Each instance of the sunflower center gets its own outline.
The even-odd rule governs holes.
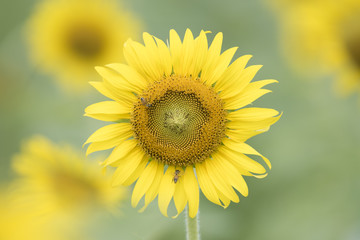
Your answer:
[[[94,198],[95,191],[94,186],[84,180],[74,176],[65,172],[54,172],[53,175],[53,185],[54,189],[63,201],[66,201],[63,203],[87,202]]]
[[[216,150],[225,134],[225,112],[222,102],[214,91],[205,85],[198,78],[171,76],[154,83],[139,96],[139,100],[134,106],[131,121],[135,135],[144,151],[154,159],[169,165],[180,166],[186,166],[201,162],[210,156],[212,152]]]
[[[104,43],[104,39],[100,31],[94,27],[84,25],[74,26],[67,36],[68,40],[68,45],[71,51],[77,56],[84,59],[91,59],[96,57],[100,54],[103,49]]]
[[[182,109],[175,109],[171,111],[165,113],[164,122],[164,127],[169,129],[171,131],[176,134],[180,134],[184,132],[186,129],[189,123],[189,113],[186,112],[181,110]]]
[[[360,13],[359,13],[352,16],[351,16],[346,20],[342,31],[343,31],[344,38],[345,42],[345,46],[350,57],[354,64],[360,69],[360,29],[358,24],[360,20]]]
[[[347,41],[346,47],[347,47],[349,53],[352,60],[359,69],[360,67],[360,29],[358,33],[358,34]]]

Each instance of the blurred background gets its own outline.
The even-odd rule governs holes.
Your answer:
[[[130,14],[126,19],[110,18],[114,28],[95,30],[101,33],[119,35],[119,40],[115,39],[121,49],[113,49],[110,61],[122,61],[121,48],[124,36],[139,40],[143,30],[163,40],[167,40],[170,29],[175,29],[182,38],[187,27],[197,36],[201,29],[212,31],[208,36],[211,40],[217,32],[224,32],[223,50],[238,45],[237,57],[246,54],[253,54],[250,64],[260,64],[264,65],[254,80],[276,79],[280,82],[269,87],[273,92],[256,101],[253,106],[273,108],[284,113],[282,117],[268,132],[249,140],[249,144],[271,160],[273,167],[265,179],[246,178],[249,188],[249,196],[241,199],[239,204],[232,203],[226,210],[209,202],[201,194],[200,211],[200,227],[202,239],[248,239],[340,239],[351,240],[360,239],[360,181],[358,177],[360,166],[360,108],[359,95],[360,75],[355,75],[353,67],[351,74],[358,82],[351,94],[339,94],[334,83],[341,80],[338,72],[344,72],[347,68],[340,69],[340,64],[336,64],[336,73],[316,66],[316,61],[323,61],[318,57],[310,70],[307,66],[315,50],[302,53],[310,58],[293,60],[305,34],[297,35],[297,42],[293,41],[294,35],[301,26],[286,17],[295,9],[304,8],[314,12],[310,5],[305,8],[296,1],[281,1],[271,2],[262,0],[246,1],[227,0],[223,1],[207,0],[192,1],[134,0],[119,1],[118,15]],[[12,188],[12,184],[19,176],[12,166],[13,156],[22,152],[22,143],[35,135],[42,135],[56,143],[65,142],[70,144],[86,158],[82,145],[88,136],[105,123],[83,116],[85,106],[106,99],[88,84],[79,87],[70,85],[86,75],[59,74],[59,65],[67,74],[66,57],[70,57],[71,66],[76,66],[78,59],[71,63],[71,55],[53,61],[49,58],[57,53],[46,45],[56,45],[57,38],[46,38],[46,32],[62,31],[62,26],[40,29],[46,18],[46,12],[51,13],[50,6],[36,22],[32,20],[42,8],[37,7],[43,1],[25,0],[15,0],[0,2],[0,178],[2,189]],[[63,217],[54,219],[54,224],[78,226],[66,227],[75,239],[147,239],[152,240],[185,239],[184,212],[176,219],[162,217],[155,200],[143,214],[130,206],[130,195],[122,201],[116,214],[108,210],[97,211],[77,225]],[[95,58],[80,66],[90,69],[86,79],[97,80],[97,75],[91,66],[107,61],[105,57],[95,64]],[[96,54],[96,38],[95,43],[91,43],[88,48],[76,50],[84,55]],[[73,15],[81,15],[92,8],[83,7],[73,11]],[[296,20],[306,19],[307,12],[302,12]],[[94,20],[114,13],[93,15]],[[321,26],[316,18],[310,25]],[[360,40],[357,46],[349,49],[360,49]],[[334,70],[335,63],[328,68]],[[307,63],[301,66],[301,60]],[[312,47],[317,48],[315,42]]]

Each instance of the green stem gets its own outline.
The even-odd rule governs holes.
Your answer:
[[[186,206],[185,212],[185,216],[186,234],[186,240],[200,240],[200,236],[199,219],[199,211],[194,219],[189,216],[189,213],[188,206]]]

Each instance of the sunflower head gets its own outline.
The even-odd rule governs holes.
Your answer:
[[[83,161],[80,154],[67,145],[55,145],[47,139],[41,136],[36,136],[26,141],[22,148],[22,152],[14,157],[13,162],[14,169],[19,177],[15,184],[17,191],[29,200],[33,204],[32,208],[37,208],[41,211],[46,212],[65,212],[63,213],[77,212],[81,213],[89,207],[93,208],[107,208],[114,211],[125,194],[124,189],[120,188],[116,189],[110,187],[109,178],[101,173],[96,165]]]
[[[134,136],[139,140],[139,144],[147,154],[156,160],[165,164],[184,167],[204,161],[220,144],[222,139],[225,135],[225,119],[226,113],[221,100],[212,89],[203,84],[199,78],[175,76],[169,76],[155,82],[147,89],[143,91],[133,109],[131,122],[134,132]],[[144,105],[144,99],[148,103]]]
[[[121,60],[123,59],[121,52],[122,45],[130,36],[135,37],[139,34],[139,24],[137,19],[131,15],[117,3],[112,0],[79,0],[75,1],[67,0],[51,0],[40,3],[29,21],[27,31],[30,48],[34,62],[43,70],[57,76],[65,86],[77,90],[85,89],[88,80],[94,78],[93,66]]]
[[[360,90],[360,32],[359,28],[360,14],[360,2],[356,0],[346,0],[341,2],[335,1],[318,0],[312,1],[299,1],[275,0],[276,10],[277,15],[280,19],[282,39],[282,46],[285,46],[284,53],[286,57],[290,58],[290,63],[302,73],[307,72],[303,69],[308,69],[307,73],[321,75],[333,75],[335,78],[335,89],[336,93],[345,96]]]
[[[344,42],[344,48],[347,52],[349,56],[349,60],[353,63],[353,66],[359,70],[360,73],[360,29],[358,23],[359,25],[360,19],[360,4],[358,4],[358,5],[355,12],[354,10],[354,13],[350,13],[342,17],[344,18],[341,24],[342,26],[341,31],[341,35]]]
[[[248,138],[268,130],[271,124],[275,123],[280,117],[278,112],[272,109],[267,109],[246,107],[259,97],[271,91],[261,88],[277,80],[251,81],[261,66],[246,66],[251,56],[247,55],[241,57],[231,63],[236,47],[221,53],[222,33],[217,34],[209,48],[206,33],[202,30],[199,36],[194,38],[191,31],[187,30],[182,42],[175,30],[171,30],[169,46],[159,39],[147,33],[143,35],[144,45],[129,39],[124,46],[124,53],[127,64],[116,63],[96,68],[104,81],[91,83],[96,89],[112,100],[94,104],[85,109],[86,115],[100,120],[118,122],[103,127],[90,136],[86,143],[90,143],[86,154],[96,151],[114,148],[109,157],[103,163],[104,167],[110,165],[118,168],[113,175],[113,185],[129,185],[137,180],[132,197],[132,205],[136,206],[144,195],[145,204],[142,211],[157,195],[161,212],[167,216],[167,209],[172,197],[179,214],[188,203],[190,216],[194,217],[199,209],[199,188],[209,200],[224,207],[228,206],[230,201],[239,202],[235,189],[247,197],[247,186],[242,176],[266,177],[266,170],[263,166],[245,155],[257,155],[263,158],[270,168],[270,162],[255,150],[245,143]]]

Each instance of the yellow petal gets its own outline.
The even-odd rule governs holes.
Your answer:
[[[224,104],[224,108],[227,109],[238,109],[243,107],[251,103],[260,97],[267,93],[271,92],[271,90],[263,89],[260,88],[264,86],[271,83],[278,82],[275,80],[261,80],[263,81],[259,81],[252,83],[251,83],[244,89],[240,95],[227,99],[226,100]]]
[[[262,133],[268,131],[269,127],[267,127],[267,128],[259,130],[237,129],[228,129],[226,130],[226,134],[229,138],[235,140],[233,141],[243,142],[247,141],[250,138],[254,136]]]
[[[94,118],[97,119],[105,121],[116,121],[120,119],[126,118],[130,118],[130,112],[131,108],[128,107],[118,103],[119,102],[111,101],[104,101],[102,102],[96,103],[89,106],[85,109],[85,116],[89,116]]]
[[[208,43],[206,34],[207,33],[202,30],[200,33],[200,34],[195,40],[195,45],[193,68],[192,72],[190,74],[195,77],[197,77],[204,66],[205,65],[208,53]]]
[[[234,47],[227,50],[222,54],[221,54],[217,64],[216,65],[212,71],[208,71],[206,75],[202,75],[202,76],[204,79],[204,80],[208,86],[212,86],[224,73],[231,61],[235,53],[238,48],[236,47]]]
[[[280,118],[282,114],[278,115],[280,116],[268,118],[262,120],[254,121],[246,121],[234,120],[227,123],[226,125],[228,128],[237,129],[257,130],[263,131],[267,131],[271,125],[278,121]]]
[[[106,65],[108,67],[113,69],[119,73],[125,80],[126,78],[126,82],[130,83],[131,86],[137,90],[137,93],[142,91],[142,90],[147,88],[148,82],[147,80],[132,68],[130,66],[123,64],[118,63],[115,63]]]
[[[211,46],[210,44],[209,53],[209,57],[213,57],[220,56],[222,46],[223,38],[223,34],[224,33],[220,32],[218,33],[217,33],[213,40]]]
[[[143,40],[146,48],[151,50],[155,50],[157,48],[157,46],[155,42],[155,38],[154,40],[153,36],[146,32],[144,32],[143,35]],[[157,51],[153,51],[155,52]]]
[[[164,71],[165,76],[171,76],[169,75],[173,72],[172,71],[171,57],[169,49],[163,41],[155,37],[154,37],[158,47],[158,52],[160,59],[161,69],[165,70]]]
[[[138,72],[146,79],[147,75],[145,71],[144,73],[144,69],[142,69],[142,65],[136,52],[134,50],[131,45],[133,42],[133,40],[129,39],[129,40],[125,42],[123,50],[124,56],[129,66],[132,67]]]
[[[105,79],[103,79],[103,85],[117,98],[120,103],[124,102],[125,103],[132,106],[133,104],[137,99],[137,98],[134,93],[128,90],[122,89],[114,86],[112,83]]]
[[[173,166],[169,166],[161,180],[161,182],[159,188],[158,202],[159,208],[162,214],[167,217],[167,209],[175,190],[175,183],[173,182],[174,172],[175,174],[175,169]]]
[[[266,173],[266,170],[262,165],[243,154],[232,150],[224,146],[223,147],[219,147],[218,152],[222,156],[227,159],[233,164],[245,170],[253,173],[262,174]]]
[[[170,50],[173,66],[174,69],[180,69],[180,64],[182,45],[180,38],[176,31],[173,29],[171,29],[169,34],[170,44]]]
[[[185,171],[185,175],[183,177],[185,191],[189,204],[189,215],[192,219],[193,218],[195,217],[198,211],[199,207],[199,188],[197,180],[194,173],[194,170],[192,166],[188,166]]]
[[[201,72],[201,77],[202,81],[206,82],[209,77],[217,66],[220,58],[221,49],[223,37],[223,35],[220,31],[214,38],[207,53],[207,57],[204,65]]]
[[[124,106],[131,107],[133,106],[133,102],[137,99],[133,93],[127,91],[116,90],[112,85],[107,82],[89,82],[95,89],[105,96],[120,103],[120,104]]]
[[[178,69],[174,67],[174,72],[175,72],[180,75],[187,76],[193,73],[194,69],[194,62],[193,64],[195,52],[194,45],[194,40],[193,35],[190,29],[186,29],[186,30],[181,51],[179,68]]]
[[[257,108],[253,107],[255,108],[244,108],[237,111],[232,112],[227,115],[227,119],[231,120],[232,121],[236,120],[247,121],[255,121],[262,120],[264,119],[273,117],[279,114],[279,112],[273,109],[265,108]]]
[[[147,207],[155,198],[157,195],[159,191],[159,187],[163,176],[164,174],[164,165],[160,163],[158,163],[158,165],[155,176],[153,182],[148,190],[145,195],[145,204],[139,211],[139,212],[143,212]]]
[[[234,84],[236,84],[236,88],[237,87],[246,83],[239,80],[244,73],[244,69],[246,65],[252,56],[253,55],[244,55],[235,60],[226,70],[223,75],[219,78],[214,87],[215,91],[217,92],[226,90],[226,89],[234,87]]]
[[[173,197],[176,209],[177,209],[177,215],[172,217],[172,218],[176,218],[184,209],[187,203],[187,199],[185,190],[184,185],[184,181],[180,180],[176,183],[176,188],[174,193],[174,197]]]
[[[112,85],[113,87],[123,91],[127,91],[132,92],[139,93],[142,89],[137,86],[133,85],[124,78],[120,73],[113,69],[109,67],[105,67],[97,66],[96,68],[95,66],[96,71],[103,77],[104,81],[105,83],[105,81]]]
[[[233,141],[233,140],[225,138],[223,141],[223,144],[230,149],[231,149],[234,151],[235,151],[246,154],[255,155],[260,156],[265,162],[268,166],[270,170],[271,168],[271,164],[269,160],[258,152],[253,148],[247,144],[245,143]]]
[[[133,133],[130,131],[125,133],[120,136],[104,141],[98,142],[94,142],[89,145],[86,152],[86,155],[88,155],[94,152],[99,151],[100,151],[112,148],[118,145],[124,141],[124,140],[128,139],[133,136]]]
[[[136,207],[141,198],[142,198],[152,184],[155,177],[156,171],[158,166],[158,162],[156,160],[152,160],[146,167],[144,171],[137,181],[133,191],[131,202],[132,206]]]
[[[103,163],[104,166],[112,165],[129,154],[136,146],[138,142],[134,139],[130,139],[128,140],[122,141],[118,146],[114,148],[114,149],[108,157]]]
[[[251,88],[255,88],[259,89],[269,84],[274,83],[278,83],[278,81],[274,79],[265,79],[267,80],[262,80],[254,82],[253,82],[247,87]]]
[[[146,47],[139,43],[129,39],[124,46],[124,55],[128,63],[132,67],[146,79],[149,78],[153,81],[160,80],[163,75],[163,71],[156,64],[156,59],[153,59],[150,51]]]
[[[264,178],[269,174],[267,173],[263,174],[252,174],[250,175],[260,179]]]
[[[99,82],[93,81],[88,83],[93,86],[96,90],[105,96],[111,99],[116,101],[120,101],[120,99],[115,96],[110,90],[105,87],[103,82]]]
[[[164,53],[169,55],[170,58],[169,50],[166,51],[161,53],[158,51],[160,51],[156,43],[155,42],[155,37],[147,33],[144,33],[143,36],[144,43],[148,54],[149,55],[152,62],[156,68],[160,70],[160,73],[164,74],[168,73],[168,74],[171,74],[171,72],[169,73],[168,72],[168,67],[171,66],[171,59],[168,59],[168,62],[166,62],[167,65],[162,64],[164,63],[161,54]]]
[[[231,164],[227,159],[223,158],[220,154],[216,153],[212,155],[213,161],[215,161],[220,171],[224,173],[223,176],[227,178],[230,184],[244,196],[246,197],[248,194],[248,189],[247,185],[245,181],[241,175],[237,170],[236,167]]]
[[[235,202],[239,202],[239,200],[238,196],[233,189],[226,179],[223,176],[215,162],[211,159],[207,159],[204,163],[205,165],[210,178],[217,189],[221,192],[228,198],[232,201]]]
[[[123,119],[130,119],[130,114],[128,113],[126,114],[84,114],[84,116],[92,117],[92,118],[103,121],[111,122],[115,122],[119,121]]]
[[[116,186],[121,185],[131,176],[144,158],[145,153],[141,150],[135,147],[134,151],[133,151],[124,158],[122,160],[119,164],[112,178],[112,186]]]
[[[207,199],[212,202],[218,205],[222,206],[219,200],[219,198],[217,194],[216,189],[208,175],[206,168],[204,164],[198,163],[200,164],[196,164],[196,168],[197,176],[201,190]]]
[[[148,159],[144,157],[136,169],[134,171],[128,178],[128,179],[124,181],[122,185],[127,186],[128,186],[135,182],[143,172],[148,162]]]
[[[223,194],[220,190],[216,189],[217,191],[217,195],[219,196],[220,200],[221,201],[224,208],[225,209],[229,206],[230,202],[231,202],[229,198]]]
[[[86,144],[92,142],[100,142],[115,138],[120,138],[124,136],[128,136],[126,134],[130,132],[131,132],[132,127],[130,123],[116,123],[118,124],[113,124],[107,125],[101,128],[96,131],[89,137],[85,143]]]
[[[233,79],[232,83],[222,90],[219,94],[219,96],[223,99],[227,99],[238,95],[242,93],[242,92],[255,76],[262,66],[263,65],[254,65],[248,67],[242,71],[241,70],[241,74],[238,77]]]

